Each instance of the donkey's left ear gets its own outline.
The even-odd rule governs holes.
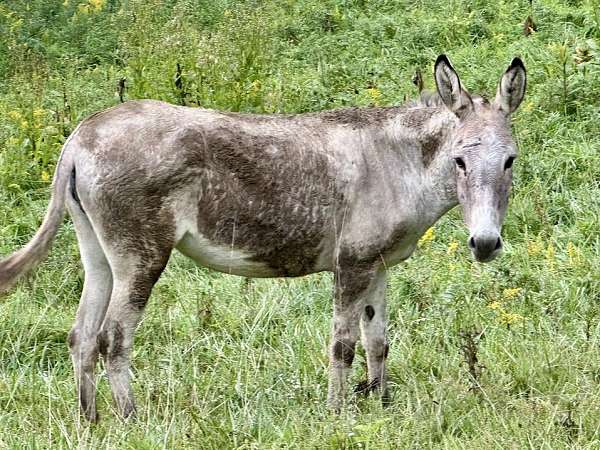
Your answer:
[[[526,88],[527,80],[526,70],[522,60],[517,57],[512,60],[510,65],[503,75],[501,79],[497,90],[497,94],[494,102],[495,106],[507,116],[511,114],[518,108],[524,97]]]

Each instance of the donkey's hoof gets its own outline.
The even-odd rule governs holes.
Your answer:
[[[83,417],[87,422],[91,424],[95,424],[99,422],[100,420],[100,416],[96,410],[92,411],[85,411],[81,413]]]
[[[137,410],[135,406],[136,405],[126,405],[120,413],[121,418],[124,420],[129,421],[133,421],[137,419]]]
[[[382,405],[383,407],[387,407],[391,405],[392,404],[392,400],[388,389],[384,389],[386,390],[382,393],[381,398]]]
[[[367,380],[363,380],[357,384],[354,388],[354,393],[358,395],[366,396],[373,392],[375,392],[380,386],[379,380],[373,380],[370,382]]]

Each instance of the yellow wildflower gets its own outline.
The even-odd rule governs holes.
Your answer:
[[[519,288],[508,288],[503,291],[503,298],[509,301],[517,297],[521,291],[523,289]]]
[[[522,109],[527,112],[530,112],[533,108],[533,101],[529,100],[531,101],[526,102]]]
[[[488,309],[489,308],[497,312],[497,318],[500,323],[508,325],[518,323],[524,321],[525,319],[524,317],[518,314],[507,311],[504,307],[502,303],[498,301],[494,301],[488,305]]]
[[[102,9],[104,5],[106,0],[88,0],[88,4],[97,12],[101,10]]]
[[[510,313],[505,311],[501,311],[500,316],[499,318],[501,323],[509,325],[522,322],[524,319],[524,317],[518,314],[514,313]]]
[[[50,176],[47,171],[42,171],[41,178],[43,182],[48,182],[50,180]]]
[[[454,254],[457,250],[459,246],[459,243],[456,241],[454,240],[449,243],[447,252],[449,256],[450,255]]]
[[[22,116],[20,112],[15,110],[13,110],[8,112],[8,116],[15,121],[18,121],[22,119]]]
[[[555,255],[556,256],[554,247],[552,243],[550,243],[547,248],[546,251],[545,256],[547,263],[551,270],[554,266],[556,261],[555,259]]]
[[[372,88],[368,88],[367,91],[370,96],[375,99],[377,99],[381,97],[381,92],[378,88],[374,87]]]
[[[225,18],[226,17],[230,17],[232,14],[230,10],[229,9],[225,9],[223,14]]]
[[[574,244],[573,243],[569,241],[567,245],[567,253],[569,257],[570,258],[572,259],[576,254],[576,248]]]
[[[488,308],[495,310],[502,310],[502,304],[498,301],[494,301],[488,305]]]
[[[536,256],[540,254],[542,252],[543,248],[543,244],[538,240],[534,241],[532,241],[528,242],[527,247],[528,254],[531,256]]]
[[[20,127],[23,129],[24,129],[28,128],[29,124],[28,121],[24,120],[23,119],[20,123]]]
[[[378,88],[374,87],[373,88],[369,88],[366,90],[373,103],[378,106],[382,95],[380,90]]]
[[[578,264],[580,261],[580,255],[579,250],[573,243],[569,241],[567,245],[567,249],[566,249],[569,260],[571,264]]]
[[[433,227],[430,227],[424,234],[420,239],[418,243],[419,246],[422,246],[434,240],[435,236]]]
[[[45,116],[45,110],[41,108],[37,108],[33,110],[33,115],[35,119],[39,119]]]

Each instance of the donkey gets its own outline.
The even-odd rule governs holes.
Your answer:
[[[84,120],[66,141],[54,175],[50,205],[40,228],[27,245],[0,262],[0,292],[6,292],[16,280],[45,257],[67,209],[73,221],[86,276],[75,323],[67,338],[76,376],[81,413],[90,421],[97,421],[95,367],[101,353],[118,412],[126,418],[136,411],[129,377],[130,355],[135,330],[152,289],[175,248],[205,267],[247,277],[294,277],[322,271],[334,272],[334,298],[328,398],[328,406],[337,412],[343,406],[349,374],[359,336],[366,351],[368,370],[367,389],[386,397],[386,269],[409,257],[423,233],[459,202],[470,233],[468,244],[477,262],[491,261],[502,249],[500,230],[508,202],[516,146],[511,136],[509,117],[522,101],[526,86],[526,71],[522,61],[515,57],[501,78],[494,102],[467,93],[446,56],[440,55],[434,69],[437,92],[420,101],[397,107],[345,109],[293,115],[252,115],[176,106],[155,101],[132,101],[95,114]]]

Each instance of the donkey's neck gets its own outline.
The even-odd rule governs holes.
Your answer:
[[[414,192],[413,199],[415,211],[424,229],[429,227],[458,203],[456,188],[456,181],[455,164],[451,154],[452,150],[452,137],[457,124],[457,119],[452,113],[442,107],[413,107],[401,111],[396,120],[391,123],[387,131],[394,147],[401,161],[400,169],[404,170],[406,178],[411,185],[409,187],[398,183],[397,187],[405,192],[409,189]]]
[[[430,149],[429,164],[424,165],[423,182],[421,193],[423,202],[426,206],[426,212],[425,216],[431,225],[452,208],[458,204],[456,185],[456,169],[452,151],[452,141],[457,122],[456,116],[445,109],[433,108],[426,108],[433,111],[431,118],[422,130],[421,141],[434,143]]]

